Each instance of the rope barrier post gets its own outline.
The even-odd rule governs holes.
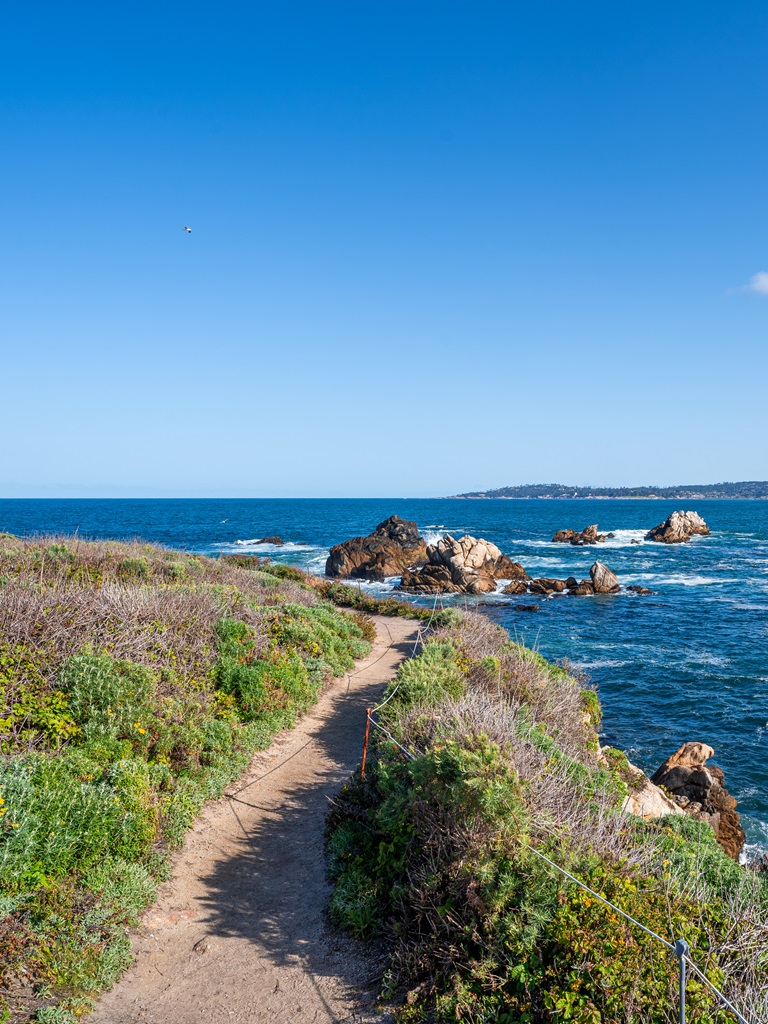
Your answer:
[[[374,708],[368,707],[366,710],[366,724],[364,741],[361,766],[361,780],[365,780],[365,770],[370,731],[371,717]]]
[[[686,986],[686,956],[689,951],[689,947],[687,943],[684,939],[677,939],[674,944],[674,948],[679,964],[679,1024],[685,1024],[686,1016],[686,998],[685,994]]]

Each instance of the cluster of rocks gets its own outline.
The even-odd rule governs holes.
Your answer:
[[[727,791],[722,770],[715,766],[707,766],[706,761],[715,753],[711,746],[698,742],[687,742],[667,759],[650,779],[636,766],[629,764],[630,790],[625,800],[623,809],[647,820],[673,814],[687,814],[707,823],[712,827],[718,842],[729,857],[737,861],[744,846],[745,836],[736,807],[736,800]]]
[[[736,800],[727,792],[723,772],[719,767],[706,765],[707,760],[714,755],[713,747],[699,742],[687,742],[666,760],[651,778],[652,783],[664,789],[674,803],[686,813],[711,825],[720,844],[730,857],[737,859],[744,845],[745,836],[736,807]]]
[[[646,533],[645,539],[656,542],[673,544],[686,542],[696,535],[709,535],[710,531],[705,521],[698,513],[691,511],[675,511],[665,521]],[[575,546],[594,545],[615,537],[614,533],[598,534],[598,524],[593,524],[580,531],[569,529],[558,530],[553,537],[554,543],[568,543]],[[639,545],[640,541],[633,539],[631,543]]]
[[[447,535],[436,544],[427,546],[420,534],[416,523],[393,516],[378,525],[371,535],[351,539],[331,548],[326,564],[326,575],[333,578],[353,578],[376,580],[401,576],[400,589],[413,593],[461,593],[474,595],[495,591],[500,580],[509,581],[503,592],[507,594],[532,593],[542,595],[565,593],[576,595],[615,593],[621,588],[617,577],[602,562],[596,561],[591,568],[589,579],[530,578],[523,566],[503,554],[497,546],[486,540],[468,535],[458,538]],[[647,539],[664,543],[682,543],[697,534],[709,534],[709,528],[696,512],[673,512],[666,521],[646,534]],[[603,543],[615,534],[599,534],[597,523],[578,531],[566,529],[555,532],[553,542],[582,546]],[[652,593],[647,588],[633,585],[626,589],[639,594]],[[261,542],[282,543],[279,537],[268,537]]]
[[[326,564],[326,575],[335,578],[352,578],[379,580],[400,575],[414,565],[427,562],[427,548],[415,522],[404,520],[395,515],[380,523],[372,533],[366,537],[353,538],[331,548]]]
[[[615,534],[611,532],[607,534],[598,534],[598,524],[593,524],[586,527],[581,531],[575,531],[571,529],[563,529],[559,530],[553,535],[553,543],[568,543],[575,546],[593,545],[599,543],[603,543],[608,539],[614,538]]]
[[[675,511],[665,521],[645,534],[645,540],[671,544],[688,542],[695,535],[709,535],[710,531],[705,521],[698,513],[691,511]]]
[[[457,539],[448,534],[437,543],[426,548],[427,563],[403,571],[400,589],[415,593],[454,593],[479,594],[496,590],[499,579],[527,578],[527,574],[521,565],[504,555],[497,546],[488,541],[467,535]]]
[[[558,594],[583,595],[617,593],[620,589],[619,580],[607,566],[598,561],[591,566],[589,579],[531,578],[522,565],[507,556],[492,542],[469,535],[457,538],[448,534],[435,544],[426,545],[420,536],[416,524],[394,516],[381,523],[370,536],[354,538],[332,548],[326,564],[326,574],[331,577],[379,580],[400,575],[399,589],[410,593],[423,594],[452,593],[474,595],[497,591],[500,580],[507,583],[502,593],[509,595],[528,593],[547,596]],[[651,593],[645,588],[633,586],[629,588],[640,593]]]
[[[615,574],[604,564],[596,561],[590,569],[590,579],[577,580],[574,576],[565,579],[549,578],[537,578],[529,580],[526,588],[530,593],[544,595],[563,593],[578,596],[597,594],[615,593],[620,590],[620,583]],[[509,587],[505,588],[504,593],[519,593],[523,591],[516,589],[516,580]]]

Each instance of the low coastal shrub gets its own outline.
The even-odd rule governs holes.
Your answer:
[[[70,1022],[86,1012],[94,994],[113,983],[131,958],[126,928],[155,897],[157,883],[168,876],[168,851],[179,846],[208,799],[216,798],[245,769],[253,752],[268,745],[275,733],[313,705],[324,682],[343,673],[368,652],[376,630],[364,613],[338,609],[297,570],[195,556],[139,543],[91,542],[59,537],[23,541],[5,534],[0,541],[0,576],[4,581],[0,603],[0,1020]]]
[[[582,678],[515,645],[493,624],[472,614],[433,634],[418,657],[402,666],[380,713],[388,733],[412,754],[408,759],[385,735],[375,730],[365,778],[354,777],[336,800],[328,820],[328,866],[334,886],[330,904],[331,919],[361,940],[375,941],[387,952],[381,994],[395,1003],[398,1021],[458,1021],[542,1024],[555,1020],[599,1024],[659,1024],[678,1020],[676,959],[660,943],[552,868],[542,857],[550,859],[669,942],[684,937],[708,978],[754,1021],[766,1019],[768,983],[768,889],[762,877],[745,870],[723,854],[710,827],[682,815],[647,823],[620,813],[627,790],[625,758],[601,755],[598,744],[599,702]],[[733,1020],[706,986],[692,975],[687,988],[688,1020],[702,1024]]]

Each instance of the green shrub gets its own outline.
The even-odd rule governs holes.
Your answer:
[[[54,537],[21,541],[0,535],[0,580],[6,588],[0,608],[0,925],[0,993],[5,990],[6,972],[24,968],[24,991],[53,993],[59,1004],[38,1009],[39,1020],[69,1021],[85,1013],[95,992],[112,984],[131,959],[126,929],[154,896],[156,883],[168,875],[167,849],[178,847],[208,800],[216,798],[244,771],[254,750],[266,748],[275,734],[312,705],[323,682],[350,669],[369,650],[376,631],[369,619],[318,600],[311,578],[294,568],[237,559],[210,559],[141,543],[91,542]],[[30,995],[29,1020],[39,1005]],[[0,1022],[6,1009],[0,994]]]
[[[341,792],[328,819],[327,863],[334,886],[330,904],[331,919],[360,939],[379,938],[388,950],[384,996],[409,995],[396,1017],[401,1022],[459,1020],[477,1024],[544,1024],[554,1020],[601,1024],[670,1024],[677,1019],[677,968],[675,959],[649,935],[542,861],[537,850],[670,942],[683,935],[714,985],[764,993],[768,972],[763,935],[768,912],[768,885],[726,857],[709,826],[682,815],[650,823],[617,817],[625,789],[626,758],[617,751],[600,761],[591,746],[596,699],[563,669],[502,642],[496,655],[488,653],[488,635],[471,650],[464,625],[460,651],[445,632],[399,671],[381,715],[412,755],[408,758],[385,737],[374,733],[365,781],[358,776]],[[687,992],[688,1019],[697,1024],[724,1024],[728,1017],[707,988],[691,976]],[[579,732],[558,729],[550,694],[558,706],[591,723]],[[581,749],[573,750],[573,735],[580,735]],[[519,703],[522,692],[534,703]]]
[[[68,708],[75,722],[81,726],[86,741],[100,738],[127,739],[138,748],[146,748],[149,742],[148,733],[154,719],[153,697],[156,687],[156,677],[148,668],[128,661],[116,660],[107,655],[81,654],[73,657],[63,666],[58,678],[59,687],[68,697]]]
[[[450,641],[426,643],[420,656],[402,663],[394,680],[385,693],[386,706],[383,712],[385,718],[394,718],[406,708],[415,705],[430,707],[448,698],[457,698],[465,692],[464,677],[457,663],[456,650]]]
[[[7,810],[2,819],[3,840],[0,844],[0,877],[6,885],[45,884],[49,877],[61,876],[74,869],[82,869],[96,862],[109,850],[115,856],[137,859],[147,852],[156,834],[156,819],[146,762],[138,760],[122,760],[104,770],[102,766],[75,749],[53,757],[35,754],[0,765],[0,790]]]

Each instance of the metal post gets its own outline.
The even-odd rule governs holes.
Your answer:
[[[686,1016],[686,998],[685,994],[686,984],[686,963],[685,958],[689,951],[689,947],[687,943],[684,939],[679,939],[674,942],[674,947],[679,963],[679,1020],[680,1024],[685,1024]]]
[[[361,766],[361,780],[365,780],[365,769],[370,730],[371,716],[373,712],[373,708],[370,707],[366,709],[366,724],[364,742]]]

